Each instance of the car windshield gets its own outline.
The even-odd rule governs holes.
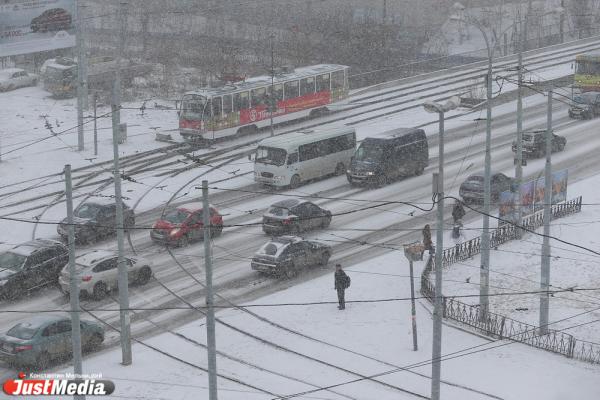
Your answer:
[[[163,219],[174,224],[179,224],[183,223],[190,214],[187,212],[180,210],[173,210],[171,211],[165,215]]]
[[[279,207],[273,206],[275,207],[271,207],[268,212],[273,215],[280,216],[285,216],[289,215],[289,209],[281,207]]]
[[[21,339],[31,339],[36,333],[39,329],[39,326],[33,326],[31,323],[23,322],[16,325],[7,332],[6,335],[9,336]]]
[[[592,94],[590,93],[584,93],[578,95],[574,97],[574,103],[577,104],[593,104],[597,96],[596,92]]]
[[[91,219],[95,218],[101,208],[97,205],[93,204],[84,204],[82,205],[76,209],[74,213],[76,217],[83,218],[87,218]]]
[[[357,150],[355,154],[355,159],[359,161],[378,160],[382,159],[383,155],[383,148],[379,146],[361,144],[361,145]]]
[[[259,146],[256,153],[256,162],[264,164],[270,164],[278,166],[284,165],[287,153],[286,151],[282,149],[269,147]]]
[[[484,177],[482,176],[471,176],[466,180],[469,182],[482,182],[484,181]]]
[[[21,269],[27,258],[26,256],[20,254],[9,252],[4,253],[0,254],[0,268],[7,269],[15,271],[19,271]]]
[[[210,107],[207,107],[207,101],[204,96],[196,95],[187,95],[183,97],[181,109],[181,118],[191,120],[197,120],[208,119],[210,116]]]

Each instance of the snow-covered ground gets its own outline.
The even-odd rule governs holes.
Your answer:
[[[217,365],[219,373],[273,393],[267,394],[219,378],[219,399],[268,399],[337,384],[331,391],[319,391],[298,397],[305,399],[340,399],[342,394],[355,399],[410,399],[415,397],[384,386],[363,380],[356,376],[308,359],[312,357],[356,373],[368,376],[404,368],[409,369],[380,376],[378,380],[429,397],[432,324],[430,306],[424,299],[417,302],[417,316],[419,351],[412,351],[410,302],[405,300],[360,303],[364,300],[404,299],[410,296],[410,282],[408,278],[408,263],[401,252],[396,251],[369,261],[345,269],[352,278],[352,286],[347,292],[348,305],[344,312],[337,309],[332,276],[327,275],[253,302],[254,305],[325,302],[326,304],[249,307],[251,311],[304,336],[284,331],[241,311],[229,309],[218,312],[217,319],[302,355],[274,348],[217,323],[217,347],[219,351],[253,365],[254,367],[218,356]],[[531,348],[527,346],[503,341],[490,341],[446,325],[443,329],[443,355],[452,355],[442,366],[442,397],[449,400],[485,399],[532,400],[594,399],[600,396],[597,367]],[[121,353],[118,349],[84,358],[84,373],[102,373],[105,379],[114,379],[118,398],[159,399],[207,399],[207,377],[205,373],[136,343],[133,348],[133,366],[120,366]],[[206,344],[204,321],[199,314],[198,321],[178,329],[177,334],[165,333],[144,342],[202,368],[207,366],[206,350],[190,340]],[[417,261],[415,274],[417,283],[423,263]],[[70,372],[70,368],[60,368],[52,372]],[[564,322],[574,324],[576,319]]]

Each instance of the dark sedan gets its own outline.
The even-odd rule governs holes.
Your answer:
[[[273,239],[261,247],[256,253],[252,259],[251,264],[252,269],[265,273],[292,278],[296,276],[302,268],[318,265],[326,266],[332,253],[331,247],[325,244],[316,241],[306,240],[299,237],[291,236],[282,236]]]
[[[331,212],[322,208],[311,202],[297,199],[288,199],[273,204],[263,216],[263,231],[268,234],[273,235],[287,234],[288,233],[296,234],[303,231],[320,228],[326,228],[330,225],[332,217]]]
[[[568,112],[570,117],[572,118],[591,119],[596,116],[600,115],[600,92],[588,91],[574,96],[573,100]]]
[[[484,201],[484,174],[476,174],[468,177],[461,185],[459,190],[459,194],[466,203],[471,202],[476,202],[480,203]],[[491,190],[491,200],[497,200],[502,192],[510,190],[513,180],[513,179],[501,173],[491,174],[490,188]]]
[[[72,353],[71,335],[72,331],[71,319],[67,316],[61,316],[46,314],[31,317],[18,323],[0,337],[0,359],[11,365],[32,367],[38,370],[43,370],[48,367],[52,360],[69,358]],[[82,349],[92,350],[100,346],[104,340],[104,329],[100,324],[92,321],[80,320]]]
[[[12,299],[33,289],[57,282],[60,272],[68,261],[68,249],[60,242],[44,239],[38,239],[18,245],[0,254],[0,297],[7,299]]]
[[[116,233],[116,228],[117,224],[116,217],[116,203],[103,203],[91,202],[85,202],[78,206],[74,211],[75,239],[81,243],[88,243]],[[127,205],[123,203],[123,215],[125,230],[135,226],[135,216],[133,211]],[[65,217],[57,227],[57,231],[65,241],[68,236],[68,230],[67,219]]]

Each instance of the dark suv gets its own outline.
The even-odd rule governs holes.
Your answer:
[[[40,15],[32,20],[30,24],[30,27],[33,32],[42,32],[63,30],[67,30],[71,28],[72,18],[71,14],[63,8],[54,8],[45,11]]]
[[[88,243],[113,234],[116,232],[117,221],[116,220],[116,203],[84,202],[75,209],[74,214],[75,238],[79,243]],[[125,229],[134,227],[135,223],[135,216],[133,211],[123,202],[123,217]],[[65,217],[57,227],[58,232],[65,241],[68,236],[68,230],[67,219]]]
[[[265,273],[292,278],[296,276],[301,268],[317,265],[327,265],[332,253],[331,247],[325,244],[315,241],[307,240],[294,236],[281,236],[271,240],[264,245],[257,251],[252,259],[251,264],[252,269]]]
[[[0,253],[0,297],[12,299],[30,290],[52,283],[56,283],[61,270],[68,262],[68,249],[61,242],[45,239],[38,239],[18,245],[7,251]]]
[[[522,134],[522,148],[523,156],[527,158],[538,158],[545,155],[546,145],[545,133],[536,133],[534,134]],[[553,134],[552,137],[552,152],[556,152],[563,151],[566,144],[566,139],[565,137]],[[516,153],[517,149],[517,142],[513,140],[512,147],[512,151]]]
[[[574,96],[572,103],[569,109],[569,117],[573,118],[590,119],[596,116],[600,115],[600,92],[591,91],[589,92],[585,92]]]
[[[277,235],[287,233],[298,233],[306,230],[318,228],[326,228],[330,225],[332,217],[331,212],[322,208],[311,202],[295,199],[288,199],[273,204],[263,216],[263,231],[268,234]]]

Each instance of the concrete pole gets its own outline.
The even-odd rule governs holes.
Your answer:
[[[439,158],[437,188],[437,221],[435,263],[435,293],[433,317],[433,330],[432,363],[431,400],[440,400],[441,359],[442,343],[442,318],[443,314],[442,305],[442,264],[444,215],[443,211],[444,205],[444,146],[444,113],[439,111]]]
[[[521,195],[522,175],[523,171],[522,166],[523,155],[522,136],[522,123],[523,107],[522,103],[523,83],[523,63],[522,58],[523,40],[522,36],[518,42],[518,82],[517,95],[518,93],[517,102],[517,140],[516,157],[515,176],[518,200],[517,211],[517,221],[520,226],[522,222],[522,200]],[[519,228],[517,235],[520,239],[522,231]]]
[[[118,102],[117,93],[119,89],[118,83],[116,79],[113,85],[112,118],[113,151],[114,163],[114,177],[116,208],[117,228],[118,258],[118,281],[120,312],[120,318],[121,332],[120,336],[122,351],[122,365],[130,365],[132,361],[130,329],[129,305],[128,286],[128,268],[124,261],[124,224],[120,174],[119,167],[119,154],[118,147],[120,134],[117,116],[120,105]]]
[[[271,104],[268,105],[270,112],[269,111],[270,117],[270,136],[274,136],[273,116],[273,112],[275,111],[276,106],[276,102],[274,90],[274,38],[272,33],[271,36],[271,72],[271,94],[269,98]]]
[[[77,71],[78,75],[77,80],[77,113],[78,135],[78,151],[84,151],[84,132],[83,119],[84,99],[87,76],[85,76],[85,69],[84,65],[85,61],[85,53],[82,32],[82,22],[80,6],[80,0],[78,0],[75,5],[76,37],[77,55],[78,59],[77,64]]]
[[[539,320],[540,334],[546,334],[549,316],[549,295],[548,291],[550,287],[550,261],[551,251],[549,239],[550,231],[551,212],[552,190],[552,167],[551,163],[552,143],[552,102],[553,92],[551,88],[548,91],[548,110],[547,121],[546,144],[546,155],[544,193],[544,208],[543,217],[544,227],[543,231],[544,235],[542,247],[541,266],[541,273],[540,290],[546,292],[540,294],[540,313]]]
[[[204,250],[205,271],[206,279],[206,296],[207,312],[206,319],[207,337],[208,359],[209,385],[209,400],[217,400],[217,379],[216,350],[215,317],[214,312],[214,298],[212,282],[212,261],[211,246],[210,242],[211,238],[210,225],[210,207],[208,199],[208,181],[204,180],[202,183],[203,205]]]
[[[559,24],[560,30],[560,42],[561,44],[564,43],[564,34],[565,10],[564,0],[561,0],[561,4],[560,6],[563,11],[560,14],[560,26]]]
[[[412,326],[413,346],[413,350],[418,351],[417,336],[416,311],[415,300],[414,281],[413,268],[413,261],[409,260],[410,277],[411,295],[411,314]]]
[[[523,45],[524,51],[528,51],[528,30],[529,18],[531,14],[532,10],[532,0],[528,0],[527,12],[526,12],[524,28],[524,43]]]
[[[78,279],[75,264],[75,231],[73,213],[72,186],[71,171],[71,165],[67,164],[64,168],[66,188],[66,197],[68,230],[68,243],[69,259],[68,264],[70,280],[70,298],[71,314],[72,334],[71,338],[74,370],[75,375],[82,375],[82,354],[81,337],[80,320],[79,289]],[[86,396],[80,395],[75,395],[74,400],[84,400]]]
[[[98,147],[97,126],[97,92],[94,92],[93,96],[94,118],[94,155],[97,156],[98,154]]]
[[[486,77],[487,95],[487,104],[485,152],[484,187],[483,229],[481,237],[481,264],[480,275],[480,319],[485,320],[489,311],[489,274],[490,246],[489,217],[491,205],[491,137],[492,111],[492,55],[493,49],[491,48],[485,31],[481,29],[483,35],[487,46],[488,54],[488,68]]]

